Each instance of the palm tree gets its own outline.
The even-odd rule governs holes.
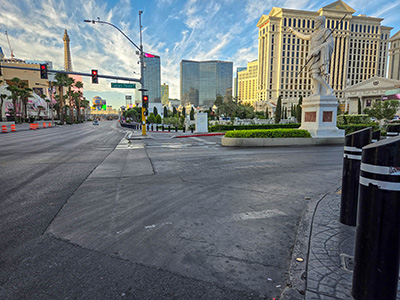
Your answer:
[[[81,101],[81,107],[84,108],[84,114],[86,117],[86,112],[87,108],[90,108],[90,102],[85,98],[84,97]],[[86,122],[86,119],[85,120]]]
[[[73,78],[69,77],[68,77],[66,81],[66,85],[68,88],[69,107],[70,111],[69,121],[71,124],[74,123],[74,113],[73,115],[74,108],[75,104],[74,106],[72,95],[72,86],[74,85],[75,81]]]
[[[83,92],[78,91],[79,95],[79,97],[77,97],[75,101],[76,101],[77,115],[78,122],[80,122],[80,107],[81,109],[80,103],[82,99],[83,94],[81,93]],[[80,90],[81,89],[83,88],[83,83],[81,81],[77,81],[75,84],[75,87]]]
[[[64,111],[63,113],[64,107],[64,87],[68,86],[67,82],[68,78],[69,78],[67,74],[61,73],[57,73],[55,76],[55,82],[53,82],[53,85],[58,87],[59,96],[58,94],[59,102],[59,113],[60,123],[63,124],[64,122]]]
[[[27,107],[28,100],[31,95],[33,90],[29,88],[25,82],[21,82],[20,85],[20,96],[24,109],[24,119],[26,119],[28,118]]]
[[[4,101],[8,96],[5,94],[0,94],[0,121],[2,121],[3,112],[2,108],[3,108]],[[0,86],[3,82],[3,80],[0,80]]]
[[[11,92],[11,96],[7,97],[12,100],[13,105],[13,109],[14,121],[17,122],[17,113],[20,112],[19,102],[21,89],[19,87],[20,82],[21,84],[21,80],[19,78],[15,77],[11,79],[12,84],[5,88]],[[20,120],[21,122],[21,118],[20,116]]]

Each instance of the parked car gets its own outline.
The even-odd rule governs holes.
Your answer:
[[[93,125],[99,125],[99,121],[98,120],[94,120],[93,123]]]

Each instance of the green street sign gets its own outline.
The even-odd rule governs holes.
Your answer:
[[[130,88],[135,89],[136,87],[136,85],[134,84],[118,83],[111,83],[111,88]]]

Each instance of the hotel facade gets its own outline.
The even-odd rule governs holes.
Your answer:
[[[257,91],[256,96],[258,101],[276,103],[278,97],[282,95],[283,105],[289,107],[291,103],[297,103],[300,97],[306,97],[312,94],[312,82],[310,74],[302,67],[307,63],[307,57],[309,50],[309,45],[307,41],[298,38],[289,32],[287,28],[291,27],[304,34],[313,34],[315,17],[322,15],[326,17],[325,27],[330,29],[335,42],[335,46],[330,65],[330,74],[328,81],[339,101],[344,101],[344,88],[354,85],[375,76],[385,77],[387,71],[388,53],[391,27],[381,25],[383,19],[364,15],[355,15],[355,10],[340,0],[315,11],[307,11],[279,8],[273,8],[268,15],[262,15],[257,24],[259,30],[258,39],[258,60]]]
[[[243,104],[249,104],[254,106],[257,99],[257,87],[258,65],[258,60],[253,61],[248,63],[247,68],[243,68],[244,70],[238,72],[237,75],[238,92],[237,96],[237,100]]]

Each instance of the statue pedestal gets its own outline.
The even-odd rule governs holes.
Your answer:
[[[334,95],[325,96],[319,95],[304,98],[302,105],[302,121],[300,129],[308,130],[313,138],[320,139],[337,140],[337,142],[344,142],[345,130],[339,130],[336,126],[338,101]]]

